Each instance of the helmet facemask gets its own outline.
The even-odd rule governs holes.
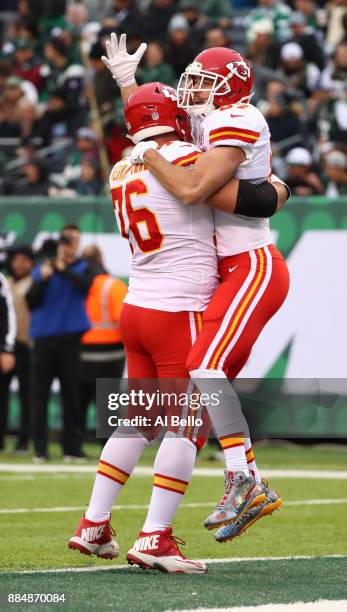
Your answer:
[[[235,62],[225,65],[230,71],[228,75],[224,76],[212,71],[203,69],[200,62],[194,62],[188,66],[186,70],[181,76],[177,88],[178,106],[185,109],[192,116],[207,115],[217,107],[223,104],[222,96],[228,96],[224,104],[230,103],[230,96],[237,93],[230,88],[229,78],[235,75],[244,82],[250,75],[250,69],[243,61]],[[207,92],[209,95],[203,103],[194,103],[194,95]],[[243,102],[248,103],[252,94],[237,99],[238,102]]]
[[[185,109],[191,116],[206,115],[216,108],[214,104],[214,99],[215,95],[222,96],[228,94],[231,90],[226,78],[218,74],[202,69],[200,62],[192,62],[187,68],[180,78],[177,89],[178,106]],[[194,96],[205,92],[208,96],[204,102],[200,103],[194,102]]]

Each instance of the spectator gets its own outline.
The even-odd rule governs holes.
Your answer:
[[[88,7],[83,4],[79,2],[73,2],[68,5],[65,15],[65,19],[67,24],[73,27],[77,31],[81,30],[83,26],[87,23],[88,19]]]
[[[38,91],[41,86],[41,80],[40,73],[41,67],[34,54],[34,45],[30,40],[24,39],[18,39],[15,45],[15,50],[13,66],[13,73],[21,79],[31,82]]]
[[[110,72],[105,66],[101,60],[101,56],[105,54],[105,48],[100,42],[96,42],[92,46],[89,53],[89,59],[93,69],[93,73],[91,81],[91,85],[95,93],[96,100],[100,114],[102,115],[111,111],[112,107],[112,101],[116,94],[115,81],[114,81]]]
[[[72,180],[79,179],[81,174],[81,166],[84,161],[88,161],[94,163],[95,165],[99,165],[99,154],[98,150],[97,137],[95,133],[91,128],[85,127],[81,127],[76,134],[75,143],[68,157],[64,171],[65,180],[68,182]]]
[[[30,350],[29,331],[30,315],[26,301],[25,296],[31,285],[31,274],[34,264],[34,256],[30,245],[18,245],[10,250],[8,261],[9,274],[8,281],[13,300],[17,325],[17,329],[14,356],[15,360],[15,368],[6,373],[0,373],[0,404],[1,408],[0,427],[0,448],[2,448],[6,429],[9,401],[9,390],[11,381],[14,375],[17,376],[19,384],[20,416],[19,433],[16,445],[16,451],[21,454],[27,452],[29,438],[30,410],[31,401],[30,392]]]
[[[48,177],[48,167],[44,160],[32,158],[24,166],[23,171],[24,169],[25,178],[15,183],[12,187],[11,195],[24,196],[45,196],[49,195],[49,190],[52,184]]]
[[[109,275],[105,269],[100,249],[95,245],[90,245],[84,249],[82,256],[95,271],[96,275],[87,297],[86,306],[91,325],[91,329],[84,334],[81,340],[80,367],[80,386],[81,408],[83,422],[86,426],[88,405],[95,400],[96,392],[96,378],[113,378],[120,379],[124,370],[125,360],[125,354],[119,330],[119,318],[123,300],[127,292],[127,288],[123,281],[116,279]]]
[[[175,11],[174,3],[173,0],[153,0],[145,13],[143,18],[141,21],[141,31],[143,34],[143,39],[148,41],[157,40],[165,41],[168,24]]]
[[[320,79],[320,72],[317,66],[312,63],[306,64],[302,48],[295,42],[288,42],[282,47],[280,56],[281,58],[281,68],[280,73],[283,78],[290,87],[297,90],[307,97],[309,97],[313,91],[315,91],[318,86]]]
[[[2,394],[3,377],[5,377],[12,371],[15,366],[15,359],[14,355],[16,332],[16,317],[11,292],[7,281],[4,275],[0,272],[0,388]],[[4,450],[4,438],[7,416],[6,407],[1,400],[0,407],[0,450]]]
[[[250,29],[249,36],[248,55],[251,60],[253,65],[261,65],[273,69],[277,69],[279,62],[279,49],[273,38],[274,32],[274,28],[272,20],[265,18],[254,22]]]
[[[325,192],[326,196],[331,197],[347,196],[347,154],[338,150],[332,150],[324,156],[324,172],[326,179],[326,188]]]
[[[219,47],[219,46],[224,47],[229,47],[230,43],[230,39],[226,31],[222,28],[218,26],[212,26],[206,31],[205,36],[205,41],[204,48]]]
[[[18,124],[16,112],[9,109],[3,98],[0,98],[0,140],[5,139],[6,144],[1,143],[1,150],[3,154],[5,159],[13,154],[16,144],[15,140],[11,146],[8,142],[8,139],[18,139],[20,136],[20,128]]]
[[[190,27],[191,34],[191,38],[194,42],[199,48],[203,45],[206,28],[209,23],[207,17],[201,12],[200,7],[200,3],[196,0],[180,0],[178,6],[179,11],[185,18],[188,22]]]
[[[332,0],[326,4],[326,19],[327,23],[326,42],[326,46],[330,52],[334,50],[336,46],[346,39],[347,23],[347,8],[345,0]]]
[[[279,80],[270,80],[266,87],[266,95],[265,99],[259,101],[258,106],[266,118],[270,129],[271,137],[271,141],[274,146],[274,154],[285,153],[295,144],[301,144],[302,140],[301,132],[302,128],[300,118],[300,107],[293,100],[284,82]]]
[[[202,14],[206,16],[211,24],[214,24],[222,29],[230,27],[231,23],[231,3],[227,0],[199,0],[199,8]]]
[[[68,183],[67,187],[77,194],[83,196],[92,196],[101,194],[103,187],[102,181],[100,179],[100,170],[98,165],[94,162],[90,160],[85,160],[81,162],[80,177]]]
[[[321,138],[330,140],[336,143],[342,143],[346,142],[347,134],[347,43],[341,43],[337,48],[333,59],[325,69],[322,74],[320,85],[320,89],[316,94],[316,99],[317,103],[324,103],[320,106],[319,113],[322,120],[321,127]]]
[[[73,138],[77,130],[85,121],[84,113],[72,110],[67,103],[64,89],[58,89],[50,94],[47,104],[46,110],[36,124],[33,135],[37,138],[41,140],[41,146],[46,146],[52,143],[53,140],[59,140],[63,138]]]
[[[295,12],[291,14],[290,23],[292,38],[291,37],[292,42],[296,42],[302,49],[305,62],[314,64],[321,70],[323,69],[325,64],[324,55],[320,44],[318,44],[317,37],[314,35],[313,30],[307,27],[307,22],[305,13]]]
[[[1,99],[2,107],[6,115],[6,119],[11,121],[16,122],[16,109],[20,99],[24,98],[24,94],[21,86],[22,82],[20,78],[14,77],[8,77],[5,81],[3,87],[3,91]]]
[[[135,0],[113,0],[112,7],[106,14],[108,27],[112,27],[113,30],[120,30],[121,32],[130,33],[137,31],[140,27],[140,15]]]
[[[342,42],[337,48],[332,60],[322,73],[320,84],[320,88],[327,92],[327,98],[336,99],[341,99],[345,97],[347,86],[347,42]]]
[[[312,169],[312,156],[307,149],[300,147],[296,147],[289,152],[286,157],[286,161],[288,165],[288,169],[286,182],[291,190],[293,195],[302,196],[309,196],[323,194],[324,190],[323,184],[317,174]]]
[[[174,71],[176,79],[178,79],[187,66],[198,52],[198,48],[194,44],[191,38],[189,23],[183,15],[177,14],[172,17],[168,26],[168,42],[166,46],[166,55],[169,63],[172,67]]]
[[[38,116],[37,107],[25,98],[21,98],[18,103],[16,108],[17,112],[17,123],[19,127],[20,131],[20,136],[23,143],[26,143],[31,140],[31,136],[35,130],[35,126],[37,125]]]
[[[77,226],[70,224],[62,229],[56,254],[52,258],[52,253],[33,269],[33,284],[27,295],[28,304],[32,313],[30,335],[34,342],[33,353],[33,437],[36,460],[41,462],[47,459],[47,410],[51,384],[56,376],[60,382],[64,425],[62,440],[63,453],[66,459],[83,459],[84,455],[81,446],[81,423],[78,382],[76,374],[78,368],[80,336],[90,327],[85,308],[85,297],[92,283],[94,274],[90,267],[78,255],[80,232]]]
[[[255,22],[264,18],[269,19],[273,22],[275,40],[282,42],[286,40],[290,37],[289,21],[291,13],[290,7],[282,2],[278,2],[275,0],[258,0],[256,9],[252,10],[245,21],[246,35],[246,39],[249,41],[251,29]]]
[[[295,11],[303,13],[305,15],[307,23],[311,28],[317,29],[318,25],[318,16],[317,11],[318,9],[316,0],[294,0],[294,5]]]
[[[85,70],[83,66],[79,64],[74,64],[70,65],[68,55],[68,49],[62,40],[58,38],[52,38],[46,42],[44,49],[44,56],[47,62],[41,69],[41,77],[45,79],[44,89],[46,97],[59,88],[63,90],[65,98],[68,108],[75,110],[83,106],[84,102],[83,96],[85,76]]]
[[[171,85],[174,81],[174,73],[172,68],[164,59],[164,48],[160,42],[151,42],[148,46],[142,66],[137,73],[137,77],[140,83],[143,84],[155,81],[159,81]]]

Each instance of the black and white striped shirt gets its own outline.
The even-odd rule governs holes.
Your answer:
[[[16,316],[11,292],[7,281],[4,275],[0,272],[0,352],[13,352],[15,347],[16,333]]]

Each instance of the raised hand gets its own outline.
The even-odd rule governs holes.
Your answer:
[[[126,34],[122,34],[118,40],[116,33],[111,33],[110,40],[106,41],[106,45],[107,57],[102,55],[101,59],[104,64],[110,71],[114,79],[116,80],[119,87],[126,87],[135,83],[135,74],[139,63],[147,48],[147,43],[142,43],[134,54],[128,54],[126,47]]]

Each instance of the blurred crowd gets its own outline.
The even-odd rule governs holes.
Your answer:
[[[66,461],[84,460],[83,443],[88,437],[88,411],[96,401],[96,378],[121,379],[125,364],[125,354],[119,330],[119,316],[127,288],[122,280],[114,278],[106,271],[100,249],[95,245],[89,245],[80,253],[80,230],[75,224],[67,224],[61,231],[57,239],[47,238],[35,254],[29,245],[19,244],[1,250],[5,275],[0,272],[0,452],[5,449],[5,437],[9,430],[10,394],[12,379],[17,378],[19,412],[18,435],[14,450],[17,454],[26,454],[32,440],[35,462],[45,462],[48,458],[48,409],[54,380],[59,380],[63,422],[61,438],[62,453]]]
[[[200,50],[214,46],[229,46],[237,49],[251,61],[256,76],[253,101],[266,116],[272,134],[273,170],[287,180],[296,195],[327,195],[333,197],[347,194],[347,0],[289,0],[285,2],[274,0],[86,0],[2,0],[0,12],[0,193],[7,195],[96,195],[102,193],[109,166],[126,154],[130,143],[126,136],[121,103],[116,85],[100,59],[105,49],[105,43],[111,32],[127,33],[129,51],[135,51],[142,40],[150,44],[136,76],[139,84],[157,80],[175,85],[181,72]]]

